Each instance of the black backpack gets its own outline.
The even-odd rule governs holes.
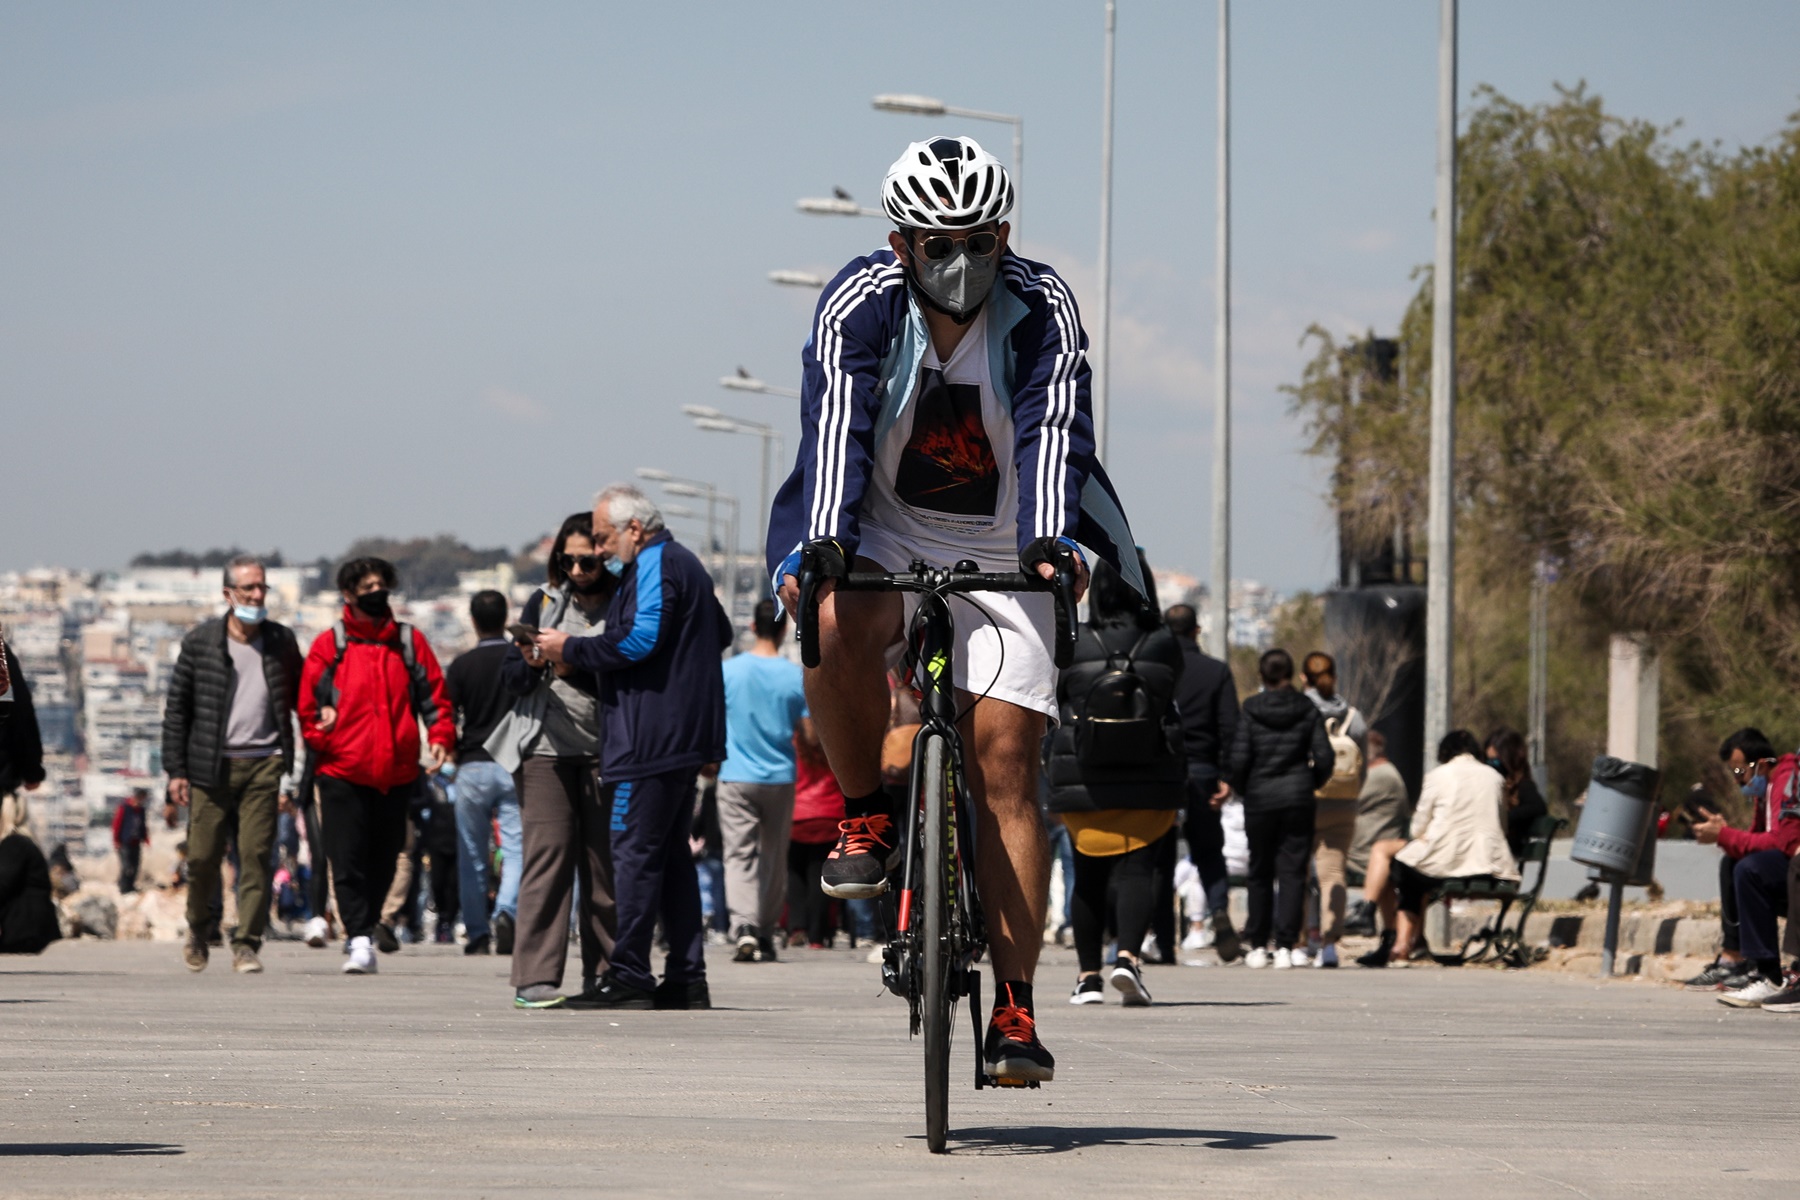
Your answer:
[[[1105,671],[1088,687],[1079,716],[1073,722],[1075,757],[1082,768],[1146,767],[1167,759],[1172,753],[1170,730],[1173,707],[1168,697],[1159,698],[1133,667],[1135,658],[1151,634],[1145,631],[1125,656],[1123,668],[1114,665],[1118,656],[1108,649]]]

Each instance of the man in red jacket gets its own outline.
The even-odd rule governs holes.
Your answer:
[[[339,622],[314,640],[302,672],[299,711],[306,745],[314,756],[322,835],[349,951],[346,974],[374,973],[377,963],[371,939],[405,841],[409,801],[420,772],[420,723],[428,729],[426,753],[433,772],[444,764],[455,737],[454,719],[439,666],[426,638],[414,628],[394,622],[389,597],[398,582],[394,566],[384,560],[367,556],[344,563],[336,578],[345,603]]]
[[[1760,1007],[1792,987],[1784,987],[1777,941],[1777,918],[1792,915],[1787,906],[1790,863],[1800,842],[1800,766],[1792,755],[1777,758],[1764,735],[1749,727],[1730,736],[1721,748],[1721,757],[1752,805],[1752,829],[1740,830],[1726,825],[1722,816],[1701,808],[1705,820],[1692,826],[1697,842],[1716,843],[1725,854],[1721,866],[1721,908],[1726,944],[1720,958],[1735,957],[1747,971],[1724,983],[1720,1001],[1732,1007]],[[1728,876],[1733,894],[1724,894]]]

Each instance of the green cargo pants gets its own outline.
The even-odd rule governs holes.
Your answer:
[[[227,781],[224,787],[203,788],[196,784],[191,788],[188,833],[188,875],[187,920],[190,931],[201,930],[209,918],[207,913],[220,885],[220,865],[235,832],[238,852],[237,925],[232,941],[258,951],[267,926],[270,900],[270,860],[275,835],[279,785],[283,772],[281,755],[252,759],[226,759]]]

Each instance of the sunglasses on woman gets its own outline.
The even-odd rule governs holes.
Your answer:
[[[985,257],[993,254],[998,245],[998,236],[995,232],[983,231],[970,234],[965,238],[958,239],[943,235],[931,235],[918,243],[921,254],[928,260],[939,261],[948,258],[960,243],[969,255],[976,257]]]
[[[584,573],[592,573],[599,569],[602,559],[600,555],[594,554],[574,555],[565,553],[560,556],[559,562],[565,572],[574,572],[577,568]]]

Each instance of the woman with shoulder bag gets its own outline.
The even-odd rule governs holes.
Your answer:
[[[1137,957],[1150,925],[1155,894],[1156,845],[1173,827],[1186,798],[1186,759],[1174,694],[1184,661],[1179,644],[1162,624],[1155,596],[1142,597],[1106,562],[1098,562],[1093,571],[1089,622],[1081,629],[1072,665],[1061,673],[1058,685],[1060,723],[1051,738],[1046,764],[1050,808],[1069,827],[1074,849],[1072,923],[1080,970],[1071,1004],[1103,1003],[1102,953],[1110,887],[1116,894],[1117,961],[1110,978],[1127,1006],[1146,1006],[1152,1001]],[[1140,550],[1138,560],[1147,585],[1151,572]]]
[[[517,1008],[552,1008],[566,1003],[561,988],[566,963],[572,888],[579,883],[583,991],[577,1002],[594,990],[608,966],[616,933],[610,850],[609,814],[599,778],[598,680],[590,673],[547,661],[529,638],[531,631],[557,629],[578,637],[599,634],[616,584],[592,539],[591,515],[583,511],[565,519],[553,543],[546,572],[548,582],[524,606],[520,626],[511,627],[514,642],[501,666],[502,684],[517,698],[513,711],[499,723],[485,747],[497,762],[513,771],[521,810],[523,857],[511,977]]]

